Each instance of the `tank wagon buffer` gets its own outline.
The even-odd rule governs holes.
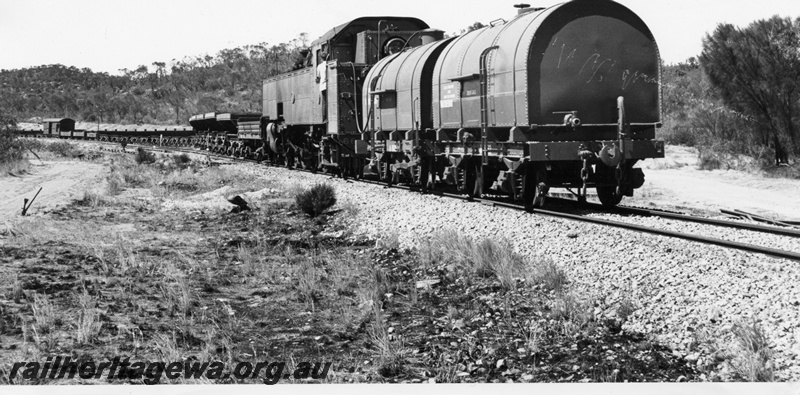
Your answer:
[[[443,36],[443,32],[429,29],[427,24],[417,18],[403,17],[362,17],[335,27],[313,42],[305,53],[305,58],[298,61],[294,71],[266,79],[263,83],[263,123],[267,146],[281,164],[315,170],[332,171],[353,175],[360,172],[369,156],[365,153],[356,154],[356,141],[360,140],[364,131],[362,97],[364,77],[372,66],[382,58],[409,48],[435,41]]]
[[[583,202],[588,188],[595,188],[603,205],[612,206],[644,184],[644,173],[634,166],[640,159],[664,157],[664,142],[655,140],[655,129],[661,126],[660,97],[660,56],[651,31],[637,15],[620,4],[605,0],[575,0],[544,9],[519,5],[518,16],[508,21],[499,20],[482,29],[396,53],[377,62],[366,75],[362,97],[364,132],[355,147],[370,160],[368,167],[386,181],[413,183],[426,190],[446,183],[471,196],[503,194],[530,207],[541,207],[549,188],[566,188]]]

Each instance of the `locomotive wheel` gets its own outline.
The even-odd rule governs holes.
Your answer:
[[[618,205],[622,200],[622,196],[616,194],[616,186],[606,186],[604,187],[597,187],[596,189],[598,198],[604,207],[614,207]]]

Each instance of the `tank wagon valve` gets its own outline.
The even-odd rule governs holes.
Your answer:
[[[562,111],[552,113],[554,114],[565,114],[564,119],[564,125],[570,127],[575,128],[581,126],[581,120],[577,116],[577,111]]]

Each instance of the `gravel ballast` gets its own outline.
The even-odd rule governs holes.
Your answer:
[[[701,343],[704,336],[730,345],[730,329],[735,322],[759,322],[769,338],[777,381],[800,381],[800,263],[753,253],[620,229],[542,216],[453,199],[277,168],[243,164],[244,168],[266,177],[310,186],[316,183],[329,183],[336,188],[339,207],[354,207],[350,219],[355,235],[377,239],[397,234],[402,246],[413,248],[418,240],[442,229],[455,229],[471,237],[505,238],[512,242],[517,251],[535,260],[543,257],[552,259],[564,269],[573,287],[588,297],[603,298],[606,305],[613,305],[627,298],[640,307],[627,321],[626,328],[653,335],[691,363],[704,367],[715,357]],[[799,240],[788,237],[654,218],[634,217],[612,219],[795,251],[800,249]]]

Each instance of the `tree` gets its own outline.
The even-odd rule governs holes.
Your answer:
[[[761,126],[761,139],[763,144],[770,144],[774,147],[776,164],[787,160],[787,153],[784,143],[789,141],[795,155],[800,154],[800,148],[796,115],[799,109],[800,89],[800,19],[795,20],[775,16],[769,19],[756,21],[742,30],[730,24],[720,24],[713,33],[705,36],[700,62],[712,85],[730,108],[754,118]]]

